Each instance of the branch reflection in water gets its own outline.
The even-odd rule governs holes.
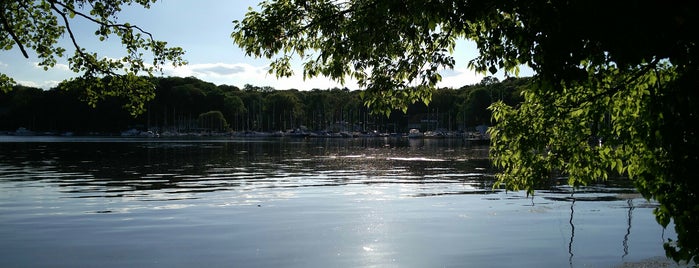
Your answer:
[[[573,259],[574,255],[573,250],[573,243],[575,235],[575,226],[573,222],[574,210],[575,202],[575,198],[573,197],[573,193],[571,193],[571,194],[570,217],[569,222],[571,229],[571,234],[568,246],[569,259],[569,263],[570,267],[573,267]]]
[[[628,199],[627,201],[628,205],[627,228],[626,233],[624,237],[623,243],[623,247],[624,253],[621,258],[624,259],[629,253],[629,246],[628,241],[629,243],[629,237],[631,233],[632,219],[632,215],[634,208],[632,199]]]

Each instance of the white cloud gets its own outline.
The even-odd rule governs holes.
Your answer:
[[[56,63],[53,67],[49,67],[49,70],[56,71],[61,71],[72,72],[68,64],[60,63]],[[44,70],[44,66],[41,66],[40,67],[39,62],[32,62],[33,67],[37,69]]]
[[[346,87],[352,90],[360,89],[355,79],[347,79],[344,85],[325,77],[318,77],[307,79],[302,78],[302,69],[295,70],[295,75],[289,77],[277,78],[272,74],[268,73],[268,66],[257,66],[246,63],[198,63],[178,67],[164,66],[163,74],[167,76],[188,77],[195,77],[204,81],[211,82],[218,85],[225,84],[241,87],[247,84],[258,86],[268,86],[278,89],[287,89],[310,90],[315,88],[324,89],[337,87],[341,88]],[[471,85],[480,82],[484,75],[478,74],[466,67],[458,68],[451,70],[442,70],[442,81],[438,82],[438,87],[446,87],[459,88],[465,85]],[[67,77],[76,75],[69,68],[67,64],[59,63],[47,72],[43,72],[44,80],[37,79],[32,81],[25,79],[17,82],[22,85],[47,89],[57,86],[60,82],[59,77]],[[42,68],[37,63],[33,63],[33,67]],[[0,67],[7,65],[0,62]]]
[[[169,66],[164,69],[164,74],[170,76],[187,77],[192,76],[202,80],[218,84],[227,84],[241,87],[246,84],[258,86],[269,86],[278,89],[289,89],[310,90],[315,88],[322,89],[337,87],[346,87],[353,90],[359,88],[356,80],[352,79],[347,79],[344,85],[325,77],[317,77],[303,80],[301,69],[294,70],[296,74],[290,77],[277,78],[272,74],[268,74],[268,66],[256,66],[245,63],[201,63],[199,64],[191,64],[179,67],[173,67]],[[484,76],[465,67],[451,70],[444,70],[441,72],[443,77],[438,87],[446,87],[459,88],[465,85],[470,85],[479,83]]]
[[[192,76],[202,80],[218,84],[227,84],[241,87],[246,84],[250,84],[256,86],[269,86],[278,89],[290,89],[309,90],[315,88],[323,89],[337,87],[347,87],[351,89],[358,89],[356,81],[348,80],[344,86],[328,78],[320,77],[305,80],[303,79],[301,70],[295,70],[295,75],[289,77],[277,78],[272,74],[268,74],[268,66],[255,66],[245,63],[204,63],[202,64],[191,64],[179,67],[167,67],[163,70],[165,75],[173,76],[186,77]]]
[[[210,77],[235,77],[244,74],[248,74],[252,72],[260,72],[261,69],[248,64],[238,64],[216,63],[204,63],[202,64],[193,64],[177,67],[168,66],[164,68],[164,72],[169,75],[186,77],[189,76],[194,76],[199,78]]]
[[[69,65],[60,63],[56,64],[53,68],[54,68],[61,71],[68,71],[72,72],[72,69],[71,71]]]
[[[458,68],[451,70],[444,70],[441,72],[442,76],[442,80],[438,84],[439,87],[444,87],[459,88],[466,85],[471,85],[479,83],[485,76],[467,68]]]
[[[16,82],[19,84],[24,86],[37,88],[41,88],[46,90],[57,86],[61,81],[54,80],[36,81],[31,81],[21,80]]]

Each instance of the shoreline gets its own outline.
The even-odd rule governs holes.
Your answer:
[[[657,256],[638,261],[634,261],[624,262],[613,267],[618,268],[660,268],[658,267],[667,268],[686,268],[694,266],[687,264],[679,264],[668,258],[663,256]]]

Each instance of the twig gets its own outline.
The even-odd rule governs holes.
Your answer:
[[[10,25],[9,22],[6,17],[4,12],[0,12],[0,18],[2,21],[3,28],[8,32],[18,46],[20,50],[25,58],[29,58],[28,54],[23,45],[21,41],[17,36]]]
[[[50,1],[52,9],[58,13],[63,19],[68,33],[73,44],[76,49],[76,52],[84,59],[89,59],[90,57],[85,54],[82,49],[77,42],[72,30],[66,13],[58,9],[55,5],[56,1]],[[91,66],[91,69],[100,71],[107,74],[116,76],[117,74],[112,71],[113,70],[108,69],[104,69],[100,66],[91,60],[86,60],[86,63]]]
[[[334,18],[340,17],[350,13],[359,11],[373,7],[377,5],[379,1],[372,1],[372,2],[362,7],[356,7],[352,6],[344,10],[342,10],[337,13],[332,14],[318,18],[319,19],[312,20],[307,24],[295,31],[291,31],[286,33],[281,36],[283,38],[287,38],[294,35],[304,32],[309,29],[317,25],[322,24]],[[343,5],[341,2],[338,6]],[[343,3],[346,4],[348,3]]]
[[[142,33],[148,35],[152,42],[154,39],[151,33],[144,30],[136,25],[116,24],[112,24],[101,21],[69,7],[63,3],[55,0],[48,1],[51,3],[53,9],[60,13],[65,17],[65,12],[59,11],[56,7],[55,9],[54,3],[77,15],[97,24],[107,27],[114,28],[119,28],[136,29]]]
[[[619,84],[604,91],[598,93],[582,100],[569,105],[563,106],[556,105],[558,108],[575,110],[582,108],[583,104],[592,102],[592,101],[605,96],[610,95],[617,92],[625,86],[633,82],[638,79],[649,71],[655,68],[660,59],[656,58],[651,63],[647,65],[642,69],[637,71],[633,76]]]

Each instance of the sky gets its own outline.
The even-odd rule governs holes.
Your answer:
[[[242,87],[246,84],[257,86],[270,86],[277,89],[290,89],[309,90],[314,88],[323,89],[338,87],[346,87],[352,90],[359,89],[355,81],[348,79],[344,85],[323,77],[307,79],[302,78],[302,70],[299,63],[294,67],[295,75],[291,77],[278,79],[272,74],[267,73],[270,60],[249,57],[238,47],[234,44],[230,35],[233,30],[233,20],[242,20],[249,7],[256,8],[260,0],[239,0],[231,1],[209,0],[160,0],[147,9],[137,6],[127,8],[118,15],[120,22],[128,22],[136,25],[153,34],[156,40],[167,41],[169,46],[179,46],[185,50],[184,58],[189,64],[177,68],[167,65],[162,73],[155,75],[164,76],[194,77],[219,85],[225,84]],[[69,70],[66,58],[61,58],[55,67],[47,71],[37,65],[38,60],[35,54],[26,59],[15,46],[14,50],[0,52],[0,73],[6,74],[22,85],[48,89],[55,86],[62,80],[80,75]],[[467,68],[467,62],[477,56],[475,45],[466,41],[458,41],[454,54],[456,64],[454,70],[445,70],[441,72],[443,79],[437,86],[455,88],[480,82],[484,76]],[[85,21],[74,20],[71,25],[75,28],[77,38],[80,45],[105,57],[121,57],[125,50],[116,37],[101,43],[94,34],[96,26]],[[68,56],[73,54],[73,48],[66,38],[58,43],[66,48]],[[531,70],[525,68],[520,72],[521,76],[531,76]],[[497,73],[496,77],[503,79],[503,73]]]

